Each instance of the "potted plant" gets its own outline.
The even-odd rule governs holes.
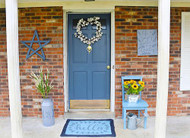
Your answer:
[[[43,69],[41,68],[39,72],[39,75],[34,73],[33,71],[30,76],[35,82],[35,85],[37,89],[38,92],[42,95],[43,99],[41,106],[42,110],[42,115],[43,125],[46,126],[50,126],[54,125],[55,121],[54,116],[54,108],[52,99],[48,97],[49,94],[53,87],[52,84],[52,80],[50,83],[49,78],[49,72],[47,68],[47,74],[43,73]]]
[[[139,98],[139,93],[144,89],[145,85],[143,81],[139,81],[138,84],[135,80],[131,80],[129,81],[125,81],[124,83],[124,87],[126,91],[126,95],[127,95],[129,103],[130,102],[137,102]]]

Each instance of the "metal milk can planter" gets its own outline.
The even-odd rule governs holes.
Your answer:
[[[42,117],[43,125],[49,127],[49,126],[53,126],[55,123],[54,112],[54,108],[52,99],[48,98],[49,99],[43,99],[41,106],[42,110]]]
[[[51,99],[47,98],[49,94],[53,87],[52,83],[53,81],[50,82],[49,77],[49,73],[50,73],[48,69],[47,68],[47,73],[43,73],[43,69],[41,68],[39,72],[39,74],[35,74],[33,71],[30,76],[33,80],[34,80],[37,91],[42,95],[43,99],[42,104],[41,102],[42,116],[43,125],[49,127],[47,126],[51,126],[55,124],[54,114],[54,110],[53,101]]]

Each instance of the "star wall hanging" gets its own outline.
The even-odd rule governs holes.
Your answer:
[[[43,47],[47,45],[50,41],[51,40],[42,40],[42,42],[39,38],[39,36],[37,30],[35,30],[33,37],[31,41],[21,41],[21,43],[23,43],[26,47],[30,48],[29,49],[27,53],[26,58],[27,59],[33,55],[36,54],[42,58],[44,61],[45,59],[45,55],[43,49]],[[32,47],[34,43],[37,43],[39,46],[35,51]],[[41,54],[37,52],[41,51]],[[34,39],[37,38],[37,40]],[[32,54],[31,52],[32,50]],[[30,44],[27,44],[28,43]]]

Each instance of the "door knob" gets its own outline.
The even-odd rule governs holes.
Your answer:
[[[107,67],[108,71],[110,68],[109,64]]]

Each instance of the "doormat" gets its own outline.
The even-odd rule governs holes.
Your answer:
[[[114,123],[112,119],[102,119],[98,120],[92,119],[81,119],[83,120],[68,119],[66,122],[64,127],[60,136],[69,137],[103,137],[115,137],[116,135],[115,130]]]

